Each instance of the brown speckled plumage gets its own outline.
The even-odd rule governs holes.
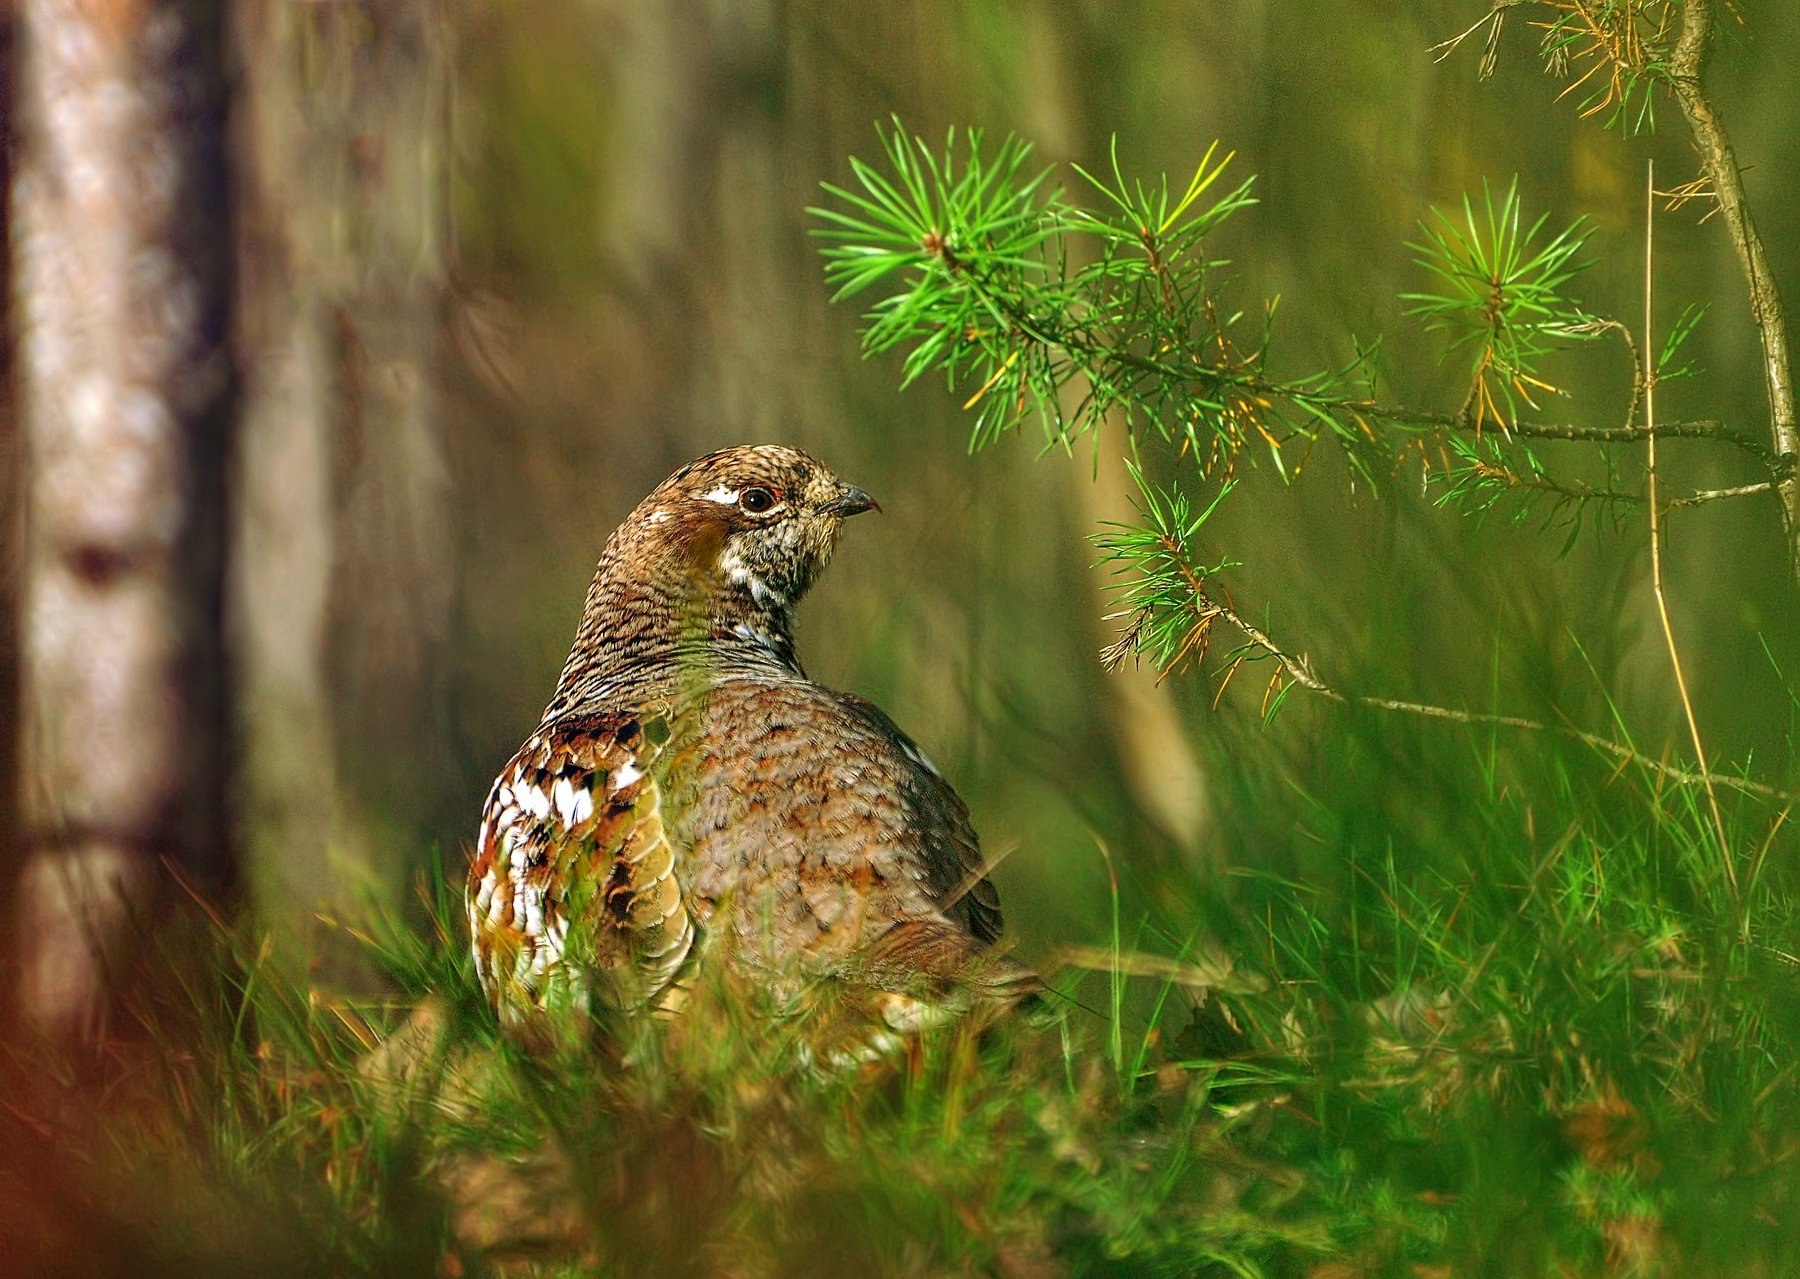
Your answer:
[[[537,730],[498,777],[485,807],[469,882],[469,911],[478,973],[504,1022],[526,1027],[560,1004],[664,1005],[692,966],[715,954],[737,971],[777,982],[837,976],[874,992],[870,1007],[896,1031],[918,1027],[940,1007],[1011,1004],[1036,990],[1036,978],[994,949],[1002,919],[964,804],[914,744],[873,704],[808,681],[793,653],[792,611],[829,560],[843,519],[875,504],[804,453],[767,445],[712,453],[677,471],[634,509],[606,543],[569,659]]]

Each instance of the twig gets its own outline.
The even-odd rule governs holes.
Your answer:
[[[1116,348],[1089,336],[1077,326],[1060,325],[1051,317],[1035,315],[966,270],[957,276],[1004,319],[1013,335],[1061,352],[1091,383],[1113,381],[1095,371],[1108,365],[1178,386],[1228,387],[1245,396],[1288,400],[1330,414],[1360,415],[1403,426],[1430,427],[1466,432],[1478,431],[1477,417],[1463,408],[1453,411],[1426,410],[1364,398],[1337,396],[1263,376],[1250,365],[1207,365],[1198,359],[1174,360]],[[1755,457],[1780,485],[1795,480],[1796,460],[1749,434],[1714,419],[1662,423],[1655,428],[1658,437],[1700,439],[1729,444]],[[1587,427],[1573,424],[1511,421],[1504,426],[1509,437],[1593,443],[1646,443],[1650,433],[1645,426]]]
[[[1487,41],[1490,52],[1495,41],[1506,10],[1524,5],[1532,0],[1494,0],[1490,10],[1474,23],[1457,35],[1431,46],[1428,51],[1438,55],[1433,62],[1442,62],[1454,53],[1468,38],[1485,25],[1494,24]],[[1484,78],[1489,68],[1489,54],[1485,52],[1482,64]]]
[[[1628,325],[1613,319],[1594,319],[1566,327],[1566,333],[1579,335],[1609,333],[1616,334],[1626,345],[1632,373],[1632,389],[1622,429],[1631,430],[1636,426],[1637,407],[1643,395],[1648,365],[1640,356],[1635,338]]]
[[[1793,466],[1800,453],[1800,436],[1784,307],[1761,240],[1747,208],[1741,175],[1731,143],[1702,85],[1702,71],[1711,47],[1714,15],[1711,0],[1681,0],[1682,30],[1670,61],[1669,82],[1688,123],[1747,282],[1751,312],[1761,340],[1765,380],[1770,406],[1773,455],[1784,466],[1776,481],[1795,574],[1800,578],[1800,478]]]
[[[1777,486],[1772,480],[1720,489],[1698,491],[1690,495],[1670,499],[1665,505],[1669,507],[1685,507],[1696,506],[1713,501],[1773,492]]]
[[[1621,491],[1595,488],[1580,481],[1564,483],[1542,475],[1536,476],[1524,475],[1510,468],[1476,461],[1474,467],[1484,478],[1500,480],[1510,489],[1548,494],[1569,503],[1584,503],[1588,502],[1640,504],[1644,501],[1643,495]]]
[[[1717,798],[1667,606],[1662,566],[1656,442],[1653,432],[1647,450],[1647,506],[1649,525],[1653,592],[1677,688],[1700,770],[1720,847],[1720,855],[1734,899],[1739,897],[1739,884],[1732,858],[1731,846]],[[1653,350],[1654,219],[1655,213],[1654,159],[1647,163],[1644,284],[1644,350]],[[1653,429],[1655,420],[1654,399],[1656,380],[1653,371],[1646,368],[1642,379],[1645,425]]]
[[[1698,773],[1672,766],[1618,742],[1577,728],[1513,715],[1474,712],[1419,702],[1343,693],[1320,678],[1305,659],[1290,654],[1263,631],[1208,593],[1184,559],[1171,552],[1194,596],[1194,609],[1204,624],[1220,618],[1234,627],[1255,647],[1272,657],[1294,683],[1325,699],[1343,704],[1415,715],[1469,725],[1503,727],[1565,735],[1624,763],[1640,765],[1668,781],[1685,785],[1716,784],[1764,798],[1787,801],[1799,798],[1766,784],[1722,774]]]
[[[1596,502],[1641,505],[1646,502],[1645,494],[1616,490],[1595,488],[1580,482],[1561,483],[1544,476],[1526,476],[1509,469],[1482,464],[1483,471],[1504,481],[1509,488],[1540,492],[1571,502]],[[1731,487],[1702,491],[1666,499],[1661,505],[1663,511],[1678,507],[1695,507],[1715,501],[1770,493],[1775,489],[1772,480]]]
[[[1617,427],[1588,427],[1572,424],[1515,421],[1507,423],[1506,432],[1515,437],[1598,443],[1645,443],[1652,431],[1641,425]],[[1659,424],[1653,431],[1660,438],[1706,439],[1730,444],[1753,455],[1774,470],[1780,461],[1767,445],[1740,432],[1722,422],[1708,419]],[[1336,401],[1333,406],[1404,425],[1433,426],[1472,432],[1475,421],[1466,414],[1423,410],[1365,400]],[[1258,389],[1281,394],[1286,389],[1278,386],[1263,386]]]

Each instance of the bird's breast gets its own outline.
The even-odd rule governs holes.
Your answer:
[[[915,797],[914,768],[893,743],[845,708],[833,693],[800,680],[733,680],[710,691],[700,712],[680,838],[691,850],[695,912],[732,932],[739,944],[787,961],[798,955],[833,957],[848,953],[894,919],[931,910],[926,867],[932,835]]]

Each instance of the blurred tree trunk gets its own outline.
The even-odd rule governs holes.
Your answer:
[[[779,211],[771,173],[779,100],[777,36],[784,0],[749,0],[724,7],[679,0],[650,6],[628,0],[603,0],[599,6],[617,32],[615,107],[611,135],[602,153],[612,156],[608,198],[600,213],[601,244],[613,292],[656,356],[649,373],[660,383],[627,411],[647,416],[654,429],[643,433],[654,451],[643,468],[651,479],[718,441],[716,422],[728,421],[743,439],[775,438],[792,416],[793,377],[783,340],[792,336],[787,316],[770,301],[779,288],[782,237],[766,234]]]
[[[21,472],[13,388],[13,314],[9,267],[10,223],[9,217],[17,74],[16,14],[10,0],[0,0],[0,919],[12,920],[16,889],[21,871],[17,797],[18,649],[19,512]],[[9,1024],[18,980],[9,970],[0,969],[0,1025]]]
[[[225,348],[228,243],[223,190],[224,96],[218,6],[174,0],[25,0],[19,7],[20,68],[11,247],[16,304],[20,439],[25,480],[21,609],[21,828],[25,858],[14,919],[23,970],[19,996],[25,1017],[58,1037],[94,1027],[109,959],[123,955],[132,931],[153,918],[159,860],[168,858],[206,888],[222,886],[231,869],[222,817],[225,774],[220,606],[230,365]]]
[[[1210,837],[1211,810],[1206,773],[1188,736],[1172,688],[1152,670],[1132,663],[1108,675],[1104,684],[1106,722],[1122,778],[1144,817],[1192,861],[1216,868],[1221,856]],[[1025,104],[1026,130],[1053,157],[1088,160],[1105,152],[1098,139],[1083,134],[1083,122],[1095,117],[1078,98],[1080,60],[1069,51],[1083,46],[1063,29],[1072,16],[1053,9],[1033,9],[1024,15],[1023,64],[1033,91]],[[1108,437],[1096,453],[1096,469],[1087,474],[1087,459],[1081,456],[1069,473],[1081,520],[1076,539],[1096,528],[1135,521],[1134,490],[1122,460],[1128,453],[1124,422],[1115,416],[1106,422]],[[1086,579],[1092,593],[1088,616],[1102,619],[1113,605],[1103,575],[1089,572]],[[1102,633],[1094,640],[1096,652],[1114,637]],[[1071,402],[1080,393],[1070,388]]]
[[[433,393],[442,279],[443,172],[449,79],[444,13],[436,0],[389,0],[325,5],[253,0],[237,9],[236,45],[243,70],[239,125],[240,327],[245,383],[231,620],[242,674],[239,727],[244,753],[240,811],[247,870],[265,921],[275,927],[287,959],[327,956],[340,979],[357,966],[353,951],[317,931],[317,917],[394,905],[407,871],[423,861],[425,830],[449,797],[441,712],[450,582],[447,478]],[[478,796],[461,796],[472,818]]]

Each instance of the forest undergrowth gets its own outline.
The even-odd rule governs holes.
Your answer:
[[[1796,1251],[1800,931],[1786,825],[1723,850],[1703,798],[1572,746],[1508,756],[1478,730],[1429,726],[1430,740],[1340,711],[1319,724],[1341,769],[1308,788],[1285,766],[1240,770],[1231,801],[1300,812],[1289,874],[1243,874],[1200,885],[1183,912],[1121,919],[1057,975],[1046,1008],[979,1034],[953,1028],[926,1035],[902,1056],[852,1069],[817,1065],[830,992],[776,1008],[761,991],[703,987],[678,1022],[616,1025],[606,1047],[535,1060],[502,1042],[473,980],[448,873],[428,893],[436,930],[361,933],[401,995],[372,1002],[330,997],[284,979],[250,936],[213,925],[205,963],[184,943],[133,1000],[98,1098],[39,1058],[15,1057],[13,1097],[80,1096],[80,1108],[7,1106],[8,1145],[25,1152],[3,1194],[22,1229],[10,1262],[48,1273],[328,1273],[1122,1275],[1792,1274]],[[1728,803],[1727,835],[1763,829],[1760,798]],[[1437,772],[1419,763],[1451,742],[1462,757]]]

